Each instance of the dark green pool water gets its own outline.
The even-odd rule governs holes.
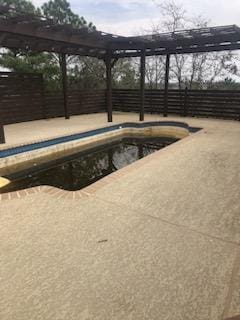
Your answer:
[[[116,142],[83,152],[39,166],[37,164],[30,170],[16,173],[8,177],[13,182],[0,190],[0,193],[9,192],[24,189],[41,185],[47,185],[52,186],[66,190],[73,191],[79,190],[116,171],[140,159],[177,141],[176,139],[163,137],[159,138],[124,138]]]

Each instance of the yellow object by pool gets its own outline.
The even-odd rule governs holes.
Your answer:
[[[5,178],[1,177],[0,178],[0,188],[1,188],[9,184],[11,181]]]

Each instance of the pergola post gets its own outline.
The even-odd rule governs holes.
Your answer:
[[[0,144],[4,144],[5,143],[5,139],[4,128],[2,124],[0,124]]]
[[[108,122],[112,122],[113,121],[112,116],[112,53],[110,49],[107,51],[105,62],[106,66],[106,86],[107,90],[106,95],[107,111],[108,115]]]
[[[69,119],[70,118],[68,106],[68,94],[67,77],[66,59],[66,54],[64,53],[62,53],[60,59],[62,78],[62,85],[63,95],[64,109],[65,119]]]
[[[140,117],[140,121],[144,121],[144,115],[145,97],[145,82],[146,64],[146,53],[145,49],[142,49],[141,53],[140,70]]]
[[[163,112],[164,117],[167,117],[168,115],[168,98],[169,82],[169,77],[170,61],[170,54],[167,54],[166,58],[165,75],[165,82],[164,99],[164,114]]]

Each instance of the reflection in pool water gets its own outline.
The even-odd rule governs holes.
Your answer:
[[[142,158],[178,140],[171,138],[161,137],[159,138],[124,138],[113,143],[102,146],[98,148],[75,154],[69,157],[63,158],[53,162],[39,166],[37,166],[30,170],[14,174],[8,177],[13,181],[9,185],[1,189],[0,193],[3,193],[43,185],[47,185],[71,191],[79,190],[89,185],[107,175],[132,163],[137,160]]]

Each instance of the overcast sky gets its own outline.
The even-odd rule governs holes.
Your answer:
[[[99,30],[122,35],[134,35],[138,34],[143,30],[149,30],[153,24],[159,21],[159,8],[157,8],[151,0],[76,0],[70,0],[72,10],[80,15],[85,17],[87,21],[92,21]],[[240,25],[240,0],[182,0],[178,2],[183,4],[189,15],[201,15],[210,20],[212,26],[217,25],[237,24]],[[31,0],[35,5],[39,6],[46,1],[42,0]]]

